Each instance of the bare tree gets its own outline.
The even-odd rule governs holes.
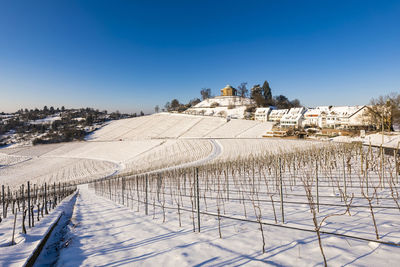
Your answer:
[[[242,82],[237,88],[238,95],[241,97],[247,97],[248,93],[247,84],[247,82]]]
[[[211,94],[211,89],[209,88],[202,88],[201,92],[200,90],[201,97],[202,95],[202,100],[205,100],[212,97]]]
[[[367,116],[371,123],[381,129],[393,130],[393,125],[400,125],[400,94],[396,93],[392,93],[390,94],[371,99],[370,104],[367,111]]]

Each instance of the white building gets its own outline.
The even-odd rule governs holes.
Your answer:
[[[304,114],[306,110],[304,107],[300,107],[298,108],[291,108],[288,113],[284,114],[281,119],[280,121],[280,125],[283,127],[294,127],[298,128],[302,126],[302,123],[304,119],[303,113]]]
[[[290,110],[287,109],[276,109],[271,111],[268,117],[268,121],[273,122],[280,122],[281,118]]]
[[[351,128],[358,127],[370,126],[372,124],[368,113],[368,106],[357,106],[359,107],[357,111],[352,114],[348,119],[348,124],[347,126]]]
[[[315,108],[309,109],[304,113],[303,127],[307,126],[311,127],[330,128],[354,128],[366,126],[370,126],[370,122],[367,115],[368,106],[339,106],[335,107],[331,106],[320,106]]]
[[[255,112],[255,120],[264,122],[268,121],[268,119],[269,115],[274,108],[274,107],[270,106],[272,107],[262,108],[257,108]]]
[[[367,106],[339,106],[335,107],[331,107],[327,116],[326,126],[332,128],[347,128],[363,126],[368,126],[368,122],[364,119],[366,114]]]
[[[330,107],[328,106],[318,106],[320,107],[312,108],[308,109],[304,114],[303,128],[304,127],[314,127],[325,128],[327,125],[327,115],[329,112]]]

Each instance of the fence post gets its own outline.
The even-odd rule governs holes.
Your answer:
[[[280,185],[280,197],[281,207],[281,211],[282,223],[284,223],[284,212],[283,195],[283,185],[282,176],[281,163],[281,159],[279,156],[279,169]]]
[[[122,194],[122,205],[124,205],[125,201],[124,200],[124,196],[125,182],[124,177],[122,177],[121,180]]]
[[[6,218],[5,205],[5,187],[6,186],[2,185],[2,204],[3,212],[2,210],[3,214],[3,218]]]
[[[196,170],[196,188],[197,194],[196,192],[197,202],[197,211],[198,227],[198,232],[200,232],[200,201],[199,186],[198,169],[197,167]]]
[[[346,170],[345,160],[345,156],[343,153],[343,174],[344,190],[345,196],[347,196],[347,189],[346,176],[346,172],[345,168]]]
[[[30,196],[30,183],[28,180],[27,184],[27,188],[28,192],[27,190],[28,204],[28,222],[30,228],[31,226],[31,203],[30,199],[31,201]]]
[[[7,203],[6,207],[8,207],[11,202],[12,204],[12,198],[10,188],[11,187],[7,186],[7,193],[8,191],[7,195],[8,195],[7,199]],[[12,210],[12,214],[14,211],[14,210]],[[7,209],[6,212],[7,214]],[[11,208],[13,209],[13,207]]]
[[[146,174],[145,177],[145,214],[148,215],[148,174]]]
[[[319,213],[319,185],[318,170],[318,161],[316,161],[316,190],[317,206],[317,210]]]
[[[111,185],[111,179],[109,179],[109,184],[108,182],[109,186],[109,195],[111,201],[112,198]]]
[[[25,210],[25,201],[24,188],[24,184],[21,185],[21,190],[22,204],[22,212],[26,211]]]
[[[161,180],[161,173],[159,173],[157,177],[157,201],[160,202],[160,196]]]
[[[13,229],[12,238],[11,245],[15,245],[16,244],[15,241],[14,236],[15,236],[16,218],[17,220],[17,211],[15,208],[14,215],[14,220]]]
[[[54,199],[53,210],[57,204],[57,200],[56,189],[56,185],[55,181],[53,187],[54,195]]]
[[[44,198],[45,212],[46,216],[48,214],[47,203],[47,183],[45,183],[44,194]]]
[[[398,148],[396,151],[394,148],[394,158],[395,166],[396,182],[398,185],[399,181],[398,176],[399,174],[399,165],[397,157],[398,157]]]
[[[227,192],[227,199],[229,202],[229,173],[226,169],[226,178]]]

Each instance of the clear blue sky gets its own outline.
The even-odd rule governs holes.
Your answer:
[[[269,80],[274,95],[283,94],[291,99],[298,98],[305,106],[366,104],[373,97],[392,92],[400,91],[400,1],[199,1],[107,1],[37,0],[32,1],[0,1],[0,111],[15,111],[20,108],[30,108],[47,106],[85,107],[132,112],[140,111],[151,112],[156,104],[162,106],[168,101],[177,97],[182,103],[199,96],[201,88],[210,87],[215,95],[228,83],[234,86],[247,81],[249,86]]]

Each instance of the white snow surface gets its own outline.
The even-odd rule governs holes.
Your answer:
[[[392,133],[384,133],[382,136],[382,133],[378,133],[367,135],[365,138],[357,137],[340,136],[333,138],[333,141],[338,142],[343,142],[347,143],[354,142],[362,142],[364,145],[381,146],[389,148],[400,148],[400,133],[390,132]]]
[[[61,116],[57,115],[59,116],[50,116],[45,118],[32,121],[30,121],[30,124],[50,124],[57,120],[61,120]]]
[[[41,219],[40,222],[36,222],[34,228],[28,228],[27,221],[26,224],[27,234],[23,235],[21,231],[22,227],[21,220],[22,212],[18,212],[17,215],[15,238],[16,245],[10,246],[12,236],[12,232],[14,220],[14,215],[10,214],[4,221],[0,223],[0,266],[23,266],[40,242],[40,241],[46,234],[50,228],[56,221],[61,214],[67,209],[71,209],[73,206],[73,200],[74,194],[64,199],[54,210],[49,210],[50,213]]]
[[[0,149],[0,184],[16,186],[29,180],[34,183],[68,181],[82,181],[109,176],[116,173],[148,171],[180,165],[191,162],[198,162],[209,157],[215,147],[215,143],[207,139],[224,138],[259,138],[272,127],[272,123],[233,119],[228,122],[223,118],[197,116],[182,114],[159,113],[153,115],[115,121],[109,123],[92,134],[88,141],[31,146],[23,146]],[[254,144],[251,150],[245,147],[236,149],[243,156],[253,153],[259,153],[260,149]],[[270,146],[263,146],[263,151],[269,150],[275,143]],[[260,139],[256,141],[265,144],[265,140]],[[242,144],[248,142],[243,139]],[[224,142],[230,147],[229,142]]]
[[[74,212],[71,229],[67,238],[71,240],[68,247],[61,250],[58,266],[237,266],[241,265],[252,266],[320,266],[322,262],[315,233],[304,232],[267,226],[263,226],[266,239],[266,254],[261,253],[261,238],[258,224],[221,219],[222,238],[218,237],[218,220],[214,217],[202,216],[202,229],[201,233],[193,232],[191,219],[186,212],[182,216],[182,227],[179,227],[176,211],[167,211],[165,223],[160,208],[146,216],[142,209],[138,212],[135,205],[131,209],[96,195],[85,186],[81,186]],[[323,242],[329,266],[397,266],[400,259],[397,247],[331,236],[323,236]],[[286,210],[291,218],[287,225],[307,224],[302,214],[309,216],[307,205]],[[389,223],[388,218],[396,218],[395,210],[387,219],[382,218],[379,227],[388,231],[393,235],[393,231],[398,232],[398,221]],[[355,232],[359,234],[364,231],[364,218],[359,224],[358,230],[346,230],[347,233]],[[341,221],[344,226],[348,220],[345,216]],[[239,212],[229,208],[229,213]],[[303,213],[298,212],[299,207]]]
[[[162,223],[163,215],[159,208],[146,217],[143,211],[135,212],[137,206],[128,208],[96,195],[83,184],[78,197],[70,229],[68,246],[60,251],[58,266],[118,266],[122,265],[165,266],[236,266],[246,264],[250,266],[268,265],[281,266],[314,266],[322,263],[315,233],[288,230],[264,225],[267,252],[262,254],[259,226],[253,223],[222,220],[222,240],[218,235],[218,220],[214,217],[202,216],[202,233],[192,232],[192,219],[187,212],[182,215],[182,227],[179,226],[176,210],[166,212],[166,222]],[[257,138],[271,128],[272,123],[238,120],[227,121],[222,118],[160,113],[154,115],[112,122],[91,134],[90,141],[0,149],[0,184],[16,186],[29,180],[34,183],[68,181],[87,181],[133,170],[146,172],[211,161],[225,160],[290,150],[307,148],[320,143],[296,140],[266,139]],[[334,266],[341,265],[375,266],[380,265],[397,266],[399,259],[398,247],[380,245],[325,235],[323,241],[329,264]],[[33,228],[31,234],[37,232],[37,239],[27,242],[20,251],[0,246],[0,266],[19,265],[29,256],[28,251],[33,249],[33,241],[38,241],[49,226],[53,217],[43,218],[43,227]],[[373,231],[368,213],[364,209],[358,222],[349,217],[342,217],[328,226],[329,230],[342,231],[373,238]],[[383,238],[399,243],[399,222],[398,209],[387,210],[381,209],[377,213],[379,227],[384,234]],[[312,228],[308,205],[286,206],[289,220],[286,224]],[[0,223],[0,241],[8,243],[10,232],[10,215],[5,222]],[[243,206],[229,203],[226,208],[231,215],[240,215]],[[274,220],[269,205],[263,219],[270,222]],[[391,139],[386,143],[396,142]]]
[[[273,124],[269,122],[263,122],[237,119],[233,119],[228,122],[224,118],[179,114],[159,113],[153,115],[127,119],[112,122],[94,133],[91,138],[99,141],[122,140],[153,139],[151,138],[184,138],[182,137],[199,138],[207,137],[210,138],[233,138],[246,132],[252,130],[246,137],[259,138],[267,131],[271,129]]]

